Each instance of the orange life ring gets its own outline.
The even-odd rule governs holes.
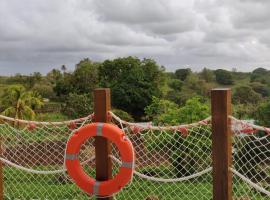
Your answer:
[[[132,143],[125,136],[123,131],[116,126],[111,124],[103,123],[93,123],[82,127],[76,131],[74,133],[70,138],[67,143],[65,160],[65,164],[69,175],[82,190],[89,194],[99,196],[109,196],[119,191],[131,180],[133,175],[134,161],[134,156]],[[114,178],[106,181],[97,181],[93,178],[88,176],[84,171],[82,167],[78,158],[79,153],[81,145],[88,139],[95,136],[102,136],[114,143],[119,150],[122,163],[118,174],[116,174]]]

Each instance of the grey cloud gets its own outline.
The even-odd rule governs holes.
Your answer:
[[[170,70],[184,66],[190,66],[197,70],[205,66],[212,68],[217,67],[225,67],[229,69],[235,66],[240,66],[242,70],[248,70],[252,67],[261,66],[266,67],[270,66],[270,15],[269,11],[270,5],[269,1],[263,0],[256,1],[248,0],[230,0],[226,1],[218,0],[151,0],[147,1],[141,0],[60,0],[56,1],[50,0],[27,0],[23,1],[15,0],[0,0],[0,75],[18,72],[29,73],[35,71],[47,72],[52,68],[66,64],[71,70],[81,58],[88,57],[94,60],[101,61],[105,59],[131,55],[141,57],[150,57],[155,59]]]

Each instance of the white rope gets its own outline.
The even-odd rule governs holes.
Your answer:
[[[192,175],[184,177],[172,179],[169,179],[159,178],[147,176],[136,171],[134,171],[134,174],[140,177],[141,178],[142,178],[152,181],[157,182],[170,183],[186,181],[203,175],[211,171],[212,171],[212,167],[210,167],[198,173],[196,173]]]
[[[211,119],[211,117],[209,117],[205,119],[198,122],[193,123],[189,124],[186,124],[174,126],[153,126],[151,122],[141,123],[133,123],[125,121],[120,118],[112,112],[111,111],[109,112],[114,119],[120,123],[124,124],[130,127],[134,126],[146,130],[150,129],[153,130],[165,131],[178,130],[180,128],[186,128],[195,127],[201,125],[206,125]]]
[[[45,174],[43,175],[56,174],[66,172],[67,170],[68,169],[64,168],[57,170],[53,170],[49,171],[48,169],[48,171],[38,170],[33,169],[24,167],[20,165],[14,163],[10,161],[0,157],[0,161],[1,161],[6,164],[20,170],[31,173],[36,174]],[[86,163],[91,162],[95,159],[95,156],[94,156],[89,159],[82,162],[81,165],[85,165]]]
[[[258,190],[258,191],[263,193],[270,197],[270,192],[265,189],[257,184],[253,182],[249,179],[244,176],[240,173],[234,169],[230,168],[230,169],[232,172],[233,173],[240,178],[245,182],[255,189]]]
[[[260,130],[265,132],[270,133],[270,128],[265,127],[256,125],[253,124],[242,120],[240,120],[232,116],[230,116],[231,119],[237,122],[248,126],[249,127],[251,127],[257,130]]]
[[[65,124],[67,125],[74,122],[74,123],[87,120],[87,119],[91,119],[93,115],[92,113],[91,115],[90,115],[86,117],[76,119],[72,120],[65,121],[59,122],[44,122],[32,121],[17,119],[1,115],[0,114],[0,119],[13,122],[18,122],[22,124],[27,124],[44,125],[61,125]]]
[[[135,170],[134,169],[134,174],[140,177],[141,178],[156,182],[171,183],[185,181],[195,178],[199,176],[201,176],[211,171],[212,171],[212,167],[210,167],[202,171],[189,176],[178,178],[172,179],[158,178],[145,175]],[[112,160],[113,160],[119,164],[121,164],[121,161],[115,157],[111,155]]]
[[[178,178],[172,179],[168,179],[152,177],[148,176],[134,170],[134,174],[140,177],[141,178],[146,179],[151,181],[168,183],[177,182],[186,181],[190,179],[195,178],[199,176],[201,176],[211,171],[212,169],[212,167],[210,167],[200,172],[189,176]],[[10,161],[0,157],[0,161],[1,161],[6,164],[20,170],[30,173],[37,174],[41,174],[45,175],[62,173],[67,171],[67,169],[65,168],[57,170],[48,171],[38,170],[33,169],[24,167],[20,165],[14,163]],[[95,158],[95,156],[94,156],[89,159],[81,163],[83,165],[89,162],[92,162]],[[118,159],[115,157],[111,155],[112,160],[113,160],[119,164],[123,163]]]

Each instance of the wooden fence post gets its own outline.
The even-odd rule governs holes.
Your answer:
[[[96,167],[96,180],[100,181],[104,181],[109,179],[112,178],[112,164],[111,160],[109,156],[111,153],[111,143],[106,139],[100,136],[96,136],[95,139],[95,145]],[[111,108],[110,89],[106,88],[101,88],[99,89],[95,89],[94,94],[94,116],[95,122],[103,122],[107,123],[111,121],[108,117],[108,112]],[[114,199],[111,197],[107,197],[109,198],[96,198],[99,200],[110,200]]]
[[[232,200],[232,174],[229,169],[232,163],[232,138],[230,122],[231,108],[231,89],[213,89],[211,92],[211,101],[212,123],[212,147],[213,169],[213,200]]]
[[[0,161],[0,200],[3,200],[4,198],[4,181],[3,172],[4,174],[3,169],[3,163],[4,162]],[[2,139],[0,136],[0,156],[1,158],[3,153],[2,150]]]

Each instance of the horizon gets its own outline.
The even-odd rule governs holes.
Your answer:
[[[260,66],[256,67],[255,66],[247,68],[243,68],[247,70],[245,70],[244,71],[242,67],[231,67],[227,66],[221,67],[212,67],[206,66],[198,68],[191,66],[173,67],[173,69],[171,69],[157,62],[158,65],[161,66],[165,67],[165,72],[170,72],[174,73],[175,71],[179,69],[183,69],[190,68],[193,72],[197,73],[202,71],[205,68],[212,70],[223,69],[228,71],[232,71],[236,68],[236,72],[246,73],[250,73],[254,70],[258,68],[263,68],[267,70],[270,70],[270,67],[264,67]],[[82,60],[86,58],[82,58],[82,59],[75,63],[71,68],[68,66],[64,64],[60,64],[59,66],[46,68],[46,70],[44,71],[38,71],[39,69],[38,67],[37,70],[33,69],[30,71],[21,71],[19,70],[15,72],[9,73],[1,73],[3,72],[0,65],[0,77],[3,77],[14,76],[18,74],[25,76],[31,75],[32,74],[36,72],[38,72],[42,74],[44,76],[52,70],[55,69],[57,69],[61,71],[61,66],[64,65],[66,66],[67,70],[67,72],[73,72],[75,69],[76,64],[77,64]],[[97,61],[90,59],[91,61],[95,62],[99,62],[101,63],[105,61],[106,60],[112,60],[121,57],[115,57],[117,58],[110,59],[106,59],[101,61]],[[141,59],[143,58],[138,58]]]

